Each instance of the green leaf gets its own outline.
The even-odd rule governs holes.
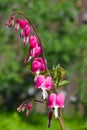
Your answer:
[[[57,67],[57,75],[59,79],[59,81],[65,76],[66,70],[65,72],[64,68],[62,68],[59,64]]]
[[[69,84],[71,82],[67,80],[63,80],[59,82],[59,87],[61,87]]]

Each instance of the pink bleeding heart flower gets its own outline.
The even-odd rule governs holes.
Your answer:
[[[45,85],[46,86],[42,87],[43,93],[43,99],[49,98],[48,97],[47,89],[49,92],[51,90],[53,86],[53,82],[51,77],[50,76],[46,76],[48,77],[45,77]]]
[[[28,116],[30,111],[32,108],[32,104],[28,104],[26,114],[26,116]]]
[[[56,98],[56,102],[60,108],[64,108],[64,104],[65,98],[64,94],[60,93],[59,93]]]
[[[36,79],[35,89],[36,87],[37,89],[45,86],[45,76],[41,75],[38,75]]]
[[[15,16],[11,16],[10,21],[10,23],[13,27],[14,24]]]
[[[19,24],[21,29],[24,29],[25,27],[28,23],[28,21],[27,20],[17,19],[17,23]]]
[[[25,27],[28,23],[28,21],[27,20],[23,20],[18,18],[16,21],[15,29],[18,30],[20,26],[21,30],[22,29],[26,28]]]
[[[41,73],[39,72],[45,70],[45,67],[43,59],[41,57],[39,58],[35,58],[33,62],[32,63],[32,72],[37,74]]]
[[[26,37],[29,36],[30,32],[30,27],[31,26],[27,25],[25,27],[25,35]]]
[[[42,91],[42,93],[43,99],[47,99],[45,98],[49,96],[48,95],[45,87],[45,76],[41,75],[38,75],[36,78],[35,83],[36,81],[35,88],[38,89],[40,88]]]
[[[8,27],[12,27],[14,24],[15,16],[12,15],[9,20],[9,21],[6,22],[6,24]]]
[[[53,86],[53,82],[51,77],[49,76],[47,76],[45,80],[45,86],[47,90],[51,90]]]
[[[58,108],[63,108],[64,106],[65,96],[61,93],[60,92],[57,96],[55,93],[53,93],[49,95],[48,100],[48,107],[50,108],[54,108],[54,113],[56,119],[58,116]]]
[[[30,48],[28,57],[24,59],[24,63],[30,62],[29,61],[33,58],[34,58],[39,55],[40,55],[42,50],[41,47],[37,46],[34,48]]]
[[[30,36],[29,40],[30,44],[30,47],[35,48],[38,44],[36,36]]]
[[[28,43],[29,39],[30,30],[30,26],[27,24],[25,27],[24,32],[25,36],[24,37],[24,45],[26,45]],[[22,35],[23,35],[23,34],[22,33]]]
[[[30,50],[30,54],[31,58],[33,58],[39,55],[40,53],[41,55],[41,47],[39,46],[34,47],[36,48],[31,48]]]
[[[51,77],[49,76],[46,77],[42,75],[38,75],[36,78],[35,83],[36,81],[35,88],[39,89],[37,88],[39,88],[43,91],[42,92],[43,99],[46,99],[48,96],[48,94],[46,90],[48,90],[48,91],[52,89],[53,85]]]
[[[48,100],[48,106],[49,108],[53,108],[55,105],[56,99],[56,95],[57,94],[53,93],[49,95]]]

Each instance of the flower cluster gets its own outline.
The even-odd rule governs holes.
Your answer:
[[[30,25],[28,20],[24,20],[19,18],[16,18],[12,15],[8,22],[6,24],[10,27],[14,25],[15,22],[15,28],[16,30],[20,29],[20,36],[23,40],[24,45],[25,45],[29,44],[29,48],[28,55],[24,60],[24,63],[26,63],[30,61],[31,59],[31,70],[35,76],[34,83],[35,81],[35,87],[36,89],[40,89],[42,90],[42,94],[43,100],[45,100],[48,107],[50,111],[49,114],[49,118],[48,127],[50,127],[50,123],[52,119],[52,111],[54,111],[54,114],[55,118],[58,118],[58,112],[59,108],[63,108],[64,106],[65,97],[64,96],[62,93],[57,93],[54,89],[55,84],[54,83],[52,78],[50,74],[48,72],[46,75],[42,75],[41,71],[47,71],[47,63],[46,59],[44,59],[43,55],[43,51],[42,51],[43,49],[41,43],[38,42],[40,42],[37,35],[31,35],[32,28],[31,30],[32,25],[31,23]],[[29,103],[24,102],[26,103],[22,103],[17,109],[17,111],[24,111],[26,107],[27,108],[26,115],[27,116],[29,115],[29,111],[32,109],[32,105],[28,102]]]
[[[29,112],[32,108],[32,104],[22,103],[17,109],[18,113],[19,112],[23,111],[22,112],[26,109],[27,109],[26,112],[26,116],[30,115],[29,114]]]
[[[20,36],[23,40],[24,45],[27,45],[29,42],[30,47],[29,48],[29,52],[28,57],[24,59],[24,63],[26,63],[31,60],[31,59],[36,57],[41,54],[42,50],[40,44],[39,46],[37,38],[34,34],[34,36],[31,35],[31,28],[27,20],[22,20],[24,19],[17,18],[16,20],[15,29],[18,30],[20,29]],[[10,16],[12,17],[8,20],[10,21],[7,21],[6,25],[8,25],[10,27],[14,25],[15,21],[15,17],[14,16]]]

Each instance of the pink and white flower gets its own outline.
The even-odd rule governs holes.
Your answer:
[[[26,20],[20,19],[18,18],[16,22],[20,27],[22,29],[26,28],[25,27],[28,23],[28,21]]]
[[[63,108],[64,106],[65,96],[61,93],[60,92],[57,96],[55,93],[53,93],[49,95],[48,100],[48,107],[50,108],[54,108],[54,115],[56,119],[58,116],[58,108]]]
[[[24,63],[26,63],[30,61],[31,59],[36,57],[41,54],[41,52],[42,50],[40,46],[36,46],[35,48],[31,48],[29,49],[29,53],[28,57],[24,59]]]
[[[41,47],[39,46],[34,47],[36,48],[30,48],[30,57],[33,58],[41,54]]]
[[[40,72],[41,71],[45,70],[45,67],[43,59],[40,57],[39,58],[35,58],[33,62],[32,63],[32,72],[37,74],[37,76]]]
[[[18,18],[16,21],[15,29],[18,30],[20,26],[21,30],[22,29],[26,28],[25,27],[28,23],[28,21],[27,20],[23,20]]]
[[[47,90],[50,91],[51,90],[53,86],[53,82],[50,76],[44,77],[46,76],[40,75],[39,74],[36,78],[36,79],[35,83],[36,81],[35,88],[39,89],[39,87],[42,91],[43,100],[44,98],[45,100],[48,96]]]

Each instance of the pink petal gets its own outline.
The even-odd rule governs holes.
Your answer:
[[[36,79],[36,82],[35,87],[37,88],[41,88],[41,85],[44,85],[45,77],[42,75],[38,75]]]
[[[25,35],[26,37],[29,36],[30,32],[30,27],[31,26],[27,25],[25,27]]]
[[[56,102],[56,104],[61,108],[65,107],[64,106],[65,97],[64,94],[60,93],[57,95]]]
[[[56,95],[57,94],[53,93],[49,95],[48,100],[48,106],[49,108],[53,108],[55,106],[56,100]]]
[[[30,47],[34,48],[38,45],[36,36],[30,36],[29,43],[30,41]]]
[[[28,104],[27,108],[29,109],[27,110],[31,110],[32,108],[32,104]]]
[[[49,76],[47,76],[45,80],[45,86],[47,90],[51,90],[53,86],[53,82],[51,77]]]

